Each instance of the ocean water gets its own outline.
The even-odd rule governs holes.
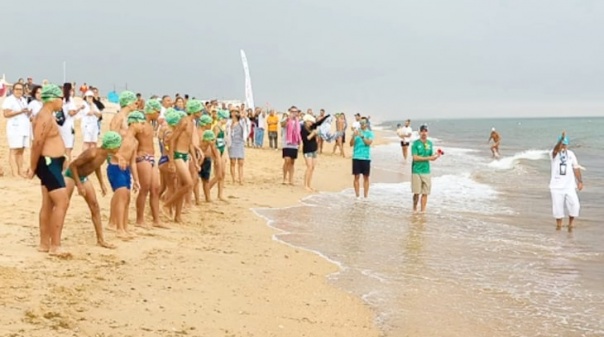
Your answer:
[[[414,121],[413,127],[427,121],[434,144],[446,153],[432,165],[433,187],[426,215],[411,214],[412,203],[409,183],[410,165],[403,163],[401,150],[393,131],[395,122],[382,125],[393,143],[373,148],[372,181],[369,200],[356,201],[351,188],[335,193],[322,193],[308,197],[298,206],[281,209],[256,209],[257,213],[268,220],[269,225],[281,231],[274,238],[289,244],[317,252],[340,266],[340,272],[329,276],[330,282],[362,298],[375,310],[379,324],[387,336],[604,336],[604,155],[603,119],[571,118],[567,119],[526,119]],[[555,229],[548,186],[549,178],[549,160],[547,156],[562,130],[566,130],[579,161],[587,170],[583,172],[585,189],[579,193],[582,209],[573,231]],[[487,142],[492,126],[502,134],[501,159],[492,160]]]

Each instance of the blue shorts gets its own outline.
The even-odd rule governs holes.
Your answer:
[[[131,172],[129,166],[124,170],[120,169],[119,165],[109,163],[107,167],[107,176],[113,191],[115,192],[117,190],[124,187],[130,190],[131,186]]]

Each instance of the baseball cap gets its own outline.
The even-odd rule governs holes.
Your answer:
[[[426,124],[422,124],[419,129],[421,131],[419,132],[424,131],[428,131],[428,126]]]

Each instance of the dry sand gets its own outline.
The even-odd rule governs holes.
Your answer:
[[[94,233],[86,203],[75,192],[67,214],[63,234],[63,246],[75,255],[71,260],[59,260],[35,251],[38,240],[38,215],[41,199],[39,181],[10,177],[5,132],[6,119],[0,118],[0,163],[6,174],[0,181],[3,220],[0,232],[0,299],[3,309],[0,319],[0,336],[321,336],[376,336],[380,334],[373,321],[374,314],[360,299],[330,285],[325,276],[337,271],[337,267],[317,255],[282,244],[271,238],[275,231],[249,209],[256,207],[282,207],[292,205],[308,194],[302,189],[303,161],[297,161],[296,186],[281,186],[281,151],[246,149],[245,186],[227,183],[225,194],[230,202],[216,202],[195,207],[185,216],[186,224],[167,230],[137,231],[138,237],[129,242],[118,241],[113,232],[105,231],[106,239],[118,246],[114,251],[96,247]],[[351,185],[350,160],[325,154],[320,159],[314,180],[314,187],[323,191],[338,191]],[[91,177],[100,201],[103,223],[107,223],[110,194],[102,198],[96,178]],[[78,122],[75,155],[80,152],[81,135]],[[134,222],[134,204],[130,205],[130,225]],[[107,126],[112,115],[106,115],[103,125]]]

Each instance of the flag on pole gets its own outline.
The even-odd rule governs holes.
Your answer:
[[[240,50],[241,57],[243,65],[245,76],[245,88],[246,106],[249,108],[254,109],[255,107],[254,103],[253,96],[251,81],[248,64],[247,58],[245,52],[242,50]]]

